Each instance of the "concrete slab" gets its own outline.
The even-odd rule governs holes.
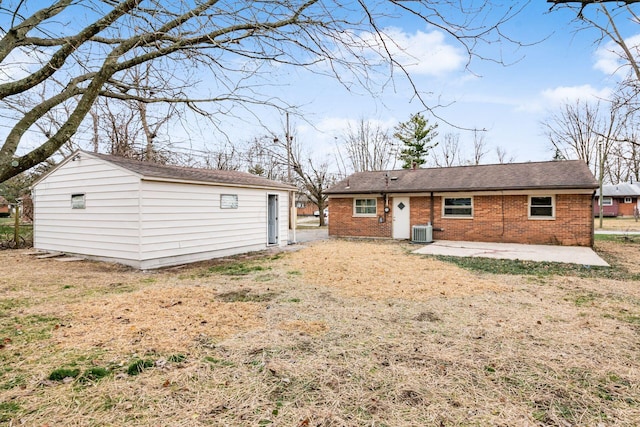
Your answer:
[[[61,258],[55,258],[56,261],[63,262],[69,262],[84,261],[85,259],[78,257],[65,256]]]
[[[60,257],[64,255],[63,253],[56,252],[52,252],[50,253],[46,253],[42,255],[37,255],[36,258],[39,259],[44,259]]]
[[[511,259],[528,260],[540,262],[556,262],[598,266],[610,266],[589,247],[542,245],[532,245],[505,243],[493,243],[458,241],[435,241],[434,243],[424,246],[414,251],[414,253],[430,255],[442,255],[468,257],[482,257],[502,259]]]

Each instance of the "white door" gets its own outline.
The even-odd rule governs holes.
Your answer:
[[[278,244],[278,195],[268,194],[268,216],[267,220],[268,224],[268,245]]]
[[[393,197],[393,220],[392,233],[394,239],[410,239],[410,197]]]

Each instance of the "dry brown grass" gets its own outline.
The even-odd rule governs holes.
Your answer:
[[[89,262],[63,263],[52,260],[37,260],[22,251],[0,251],[0,425],[67,426],[301,426],[536,425],[636,425],[640,415],[640,339],[640,289],[636,280],[587,279],[571,276],[514,276],[471,273],[435,259],[409,254],[407,245],[385,242],[335,240],[315,243],[297,252],[264,255],[235,261],[203,263],[178,269],[143,273],[112,265]],[[640,245],[598,241],[598,247],[621,268],[631,269],[640,264]],[[111,374],[100,380],[51,381],[46,378],[57,368],[76,368],[82,373],[97,367],[107,368]],[[155,362],[138,375],[127,374],[127,367],[138,358]],[[240,262],[244,268],[224,269]]]
[[[635,232],[640,232],[640,221],[636,221],[634,217],[617,217],[615,218],[603,218],[603,225],[601,230],[600,225],[599,218],[594,218],[594,225],[596,230],[614,231]]]

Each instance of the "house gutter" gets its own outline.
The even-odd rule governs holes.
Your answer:
[[[434,226],[434,220],[435,216],[434,212],[435,204],[434,197],[434,193],[432,190],[430,193],[430,222],[433,231],[443,232],[444,228]]]

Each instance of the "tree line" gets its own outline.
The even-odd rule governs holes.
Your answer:
[[[183,150],[176,145],[169,130],[182,130],[185,135],[182,146],[189,145],[189,132],[199,118],[215,129],[223,120],[248,114],[260,122],[255,106],[293,112],[296,107],[270,93],[276,77],[296,69],[304,69],[333,79],[348,88],[357,86],[378,97],[381,87],[403,78],[413,90],[406,95],[418,101],[421,110],[434,115],[425,98],[430,88],[418,88],[409,69],[398,58],[402,51],[385,28],[396,19],[411,18],[415,24],[442,29],[467,54],[469,64],[478,59],[502,62],[501,50],[492,47],[521,46],[517,39],[504,32],[505,24],[521,13],[527,3],[486,0],[370,3],[317,0],[254,2],[127,0],[106,2],[98,0],[55,0],[40,2],[4,1],[0,6],[0,65],[0,113],[3,119],[0,146],[0,179],[6,189],[9,178],[27,181],[47,168],[54,158],[79,147],[157,162],[246,170],[281,180],[285,163],[287,180],[292,175],[309,195],[336,178],[328,170],[328,160],[313,160],[293,135],[258,137],[242,146],[228,142],[213,150]],[[598,43],[613,42],[620,60],[620,83],[611,97],[595,105],[577,104],[578,114],[570,106],[552,116],[545,125],[557,158],[581,158],[610,181],[638,177],[636,114],[640,72],[634,46],[620,34],[618,23],[624,20],[639,21],[632,2],[587,1],[549,1],[553,9],[572,9],[577,25],[600,32]],[[489,151],[482,131],[473,131],[473,148],[463,148],[458,134],[446,134],[438,141],[436,128],[420,112],[389,131],[363,120],[346,133],[334,160],[342,172],[394,167],[447,166],[481,163]],[[498,147],[495,154],[500,162],[513,161],[504,147]]]

